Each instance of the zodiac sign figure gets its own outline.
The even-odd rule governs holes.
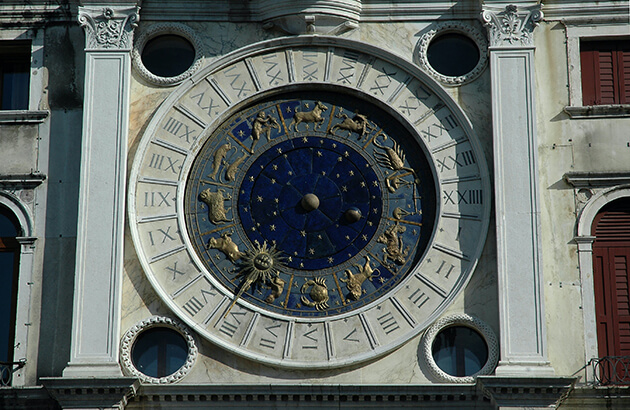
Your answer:
[[[345,113],[341,113],[335,116],[338,118],[344,118],[342,122],[338,124],[333,125],[329,132],[332,134],[338,136],[335,132],[335,130],[339,129],[348,131],[348,137],[353,132],[359,134],[359,140],[362,140],[366,133],[374,128],[369,124],[368,118],[364,115],[357,113],[353,118],[349,118]]]
[[[224,196],[224,190],[220,189],[213,193],[209,187],[199,194],[199,199],[208,206],[208,215],[210,222],[216,225],[221,222],[230,222],[226,215],[230,211],[230,206],[226,209],[223,202],[232,199],[231,195],[228,194]]]
[[[314,108],[310,111],[306,112],[297,112],[295,113],[291,122],[288,127],[289,132],[294,126],[295,131],[299,131],[297,127],[301,122],[307,123],[307,130],[308,128],[308,123],[315,123],[314,129],[320,128],[324,121],[324,118],[320,115],[328,109],[324,104],[319,101],[317,101]]]
[[[374,270],[370,265],[370,260],[369,256],[366,256],[366,263],[362,266],[357,264],[353,266],[358,268],[359,272],[357,274],[353,274],[350,269],[346,269],[345,272],[346,278],[340,278],[339,281],[346,283],[346,286],[349,292],[349,298],[355,300],[355,301],[359,299],[363,292],[362,285],[366,279],[371,281],[372,278],[380,276],[380,272],[378,270]]]
[[[213,172],[208,176],[214,180],[225,157],[227,153],[232,147],[229,141],[219,147],[214,154],[213,161],[212,167],[213,165]]]
[[[378,164],[395,172],[386,178],[386,184],[389,191],[393,193],[402,185],[412,185],[413,183],[402,179],[404,176],[412,174],[415,178],[415,171],[411,168],[405,166],[405,154],[397,143],[393,140],[393,147],[389,147],[381,145],[374,141],[374,145],[383,151],[374,151],[374,156]],[[400,174],[399,171],[409,171],[405,174]],[[385,141],[388,136],[384,136]]]
[[[286,282],[279,277],[275,275],[270,281],[270,287],[272,291],[270,295],[264,301],[268,303],[273,303],[283,292],[284,286]]]
[[[382,243],[386,245],[383,249],[384,254],[383,258],[383,262],[385,265],[392,266],[388,262],[388,258],[400,266],[405,263],[405,259],[409,252],[409,247],[404,248],[404,244],[400,235],[406,231],[406,227],[400,225],[397,221],[396,224],[392,225],[382,234],[381,234],[377,240],[378,243]]]
[[[313,280],[309,280],[302,286],[301,291],[302,293],[306,293],[309,287],[311,288],[309,295],[312,301],[308,300],[305,296],[300,297],[303,304],[309,307],[314,307],[318,310],[322,310],[329,307],[328,303],[327,303],[329,299],[327,286],[323,277],[318,277]]]
[[[231,262],[236,262],[242,255],[238,248],[238,245],[232,241],[231,237],[231,233],[226,232],[221,235],[221,238],[213,237],[210,238],[207,245],[208,249],[217,249],[222,252],[228,257]]]
[[[242,162],[246,159],[246,155],[244,153],[240,158],[236,159],[233,163],[228,166],[225,173],[225,177],[226,181],[230,181],[230,182],[235,180],[236,174],[237,171]]]
[[[252,140],[252,152],[262,133],[265,134],[268,141],[270,141],[270,133],[273,128],[279,129],[280,128],[278,123],[274,117],[267,117],[265,112],[261,110],[257,115],[253,122],[251,134]]]

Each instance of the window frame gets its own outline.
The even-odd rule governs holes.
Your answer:
[[[31,76],[30,74],[32,62],[32,44],[30,40],[12,40],[0,39],[0,110],[5,111],[28,110],[31,98]],[[24,107],[17,107],[6,108],[3,106],[4,94],[4,76],[5,72],[9,66],[17,65],[18,64],[25,64],[24,71],[27,79],[26,90],[20,90],[25,92],[26,103]]]
[[[612,107],[608,106],[583,106],[582,83],[582,75],[580,49],[580,43],[583,41],[612,40],[624,40],[629,39],[627,27],[627,23],[611,24],[581,25],[579,20],[573,22],[565,20],[566,32],[566,42],[568,67],[567,68],[569,84],[569,105],[563,109],[572,119],[599,118],[626,117],[630,117],[630,104],[623,104]]]
[[[14,312],[12,319],[11,332],[13,336],[13,344],[12,363],[20,362],[25,363],[27,358],[29,335],[29,326],[23,326],[30,322],[31,302],[31,285],[29,281],[33,273],[36,239],[33,235],[33,220],[30,212],[25,204],[13,194],[4,190],[0,190],[0,205],[8,216],[12,213],[17,229],[17,234],[9,245],[14,248],[16,262],[14,269],[18,272],[14,273],[15,301],[12,305]],[[13,369],[11,386],[21,386],[25,384],[24,369],[23,365]]]

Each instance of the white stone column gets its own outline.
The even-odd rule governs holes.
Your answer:
[[[497,235],[497,263],[499,295],[501,358],[496,372],[497,376],[549,376],[555,374],[547,359],[540,235],[540,217],[537,166],[537,137],[535,107],[534,60],[533,30],[542,17],[539,4],[524,8],[504,4],[500,6],[484,7],[481,18],[488,28],[492,92],[494,170]]]
[[[120,302],[123,261],[124,212],[129,109],[130,75],[130,55],[133,33],[139,9],[134,2],[114,6],[91,6],[79,7],[79,23],[84,27],[86,38],[85,94],[84,99],[76,266],[75,274],[71,355],[69,364],[64,371],[64,377],[105,377],[122,375],[119,364]]]

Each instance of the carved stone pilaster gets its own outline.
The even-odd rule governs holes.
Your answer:
[[[86,36],[86,50],[112,49],[131,50],[133,41],[133,31],[136,26],[139,19],[139,6],[127,6],[89,7],[79,7],[78,22],[84,28]]]
[[[519,10],[516,5],[507,5],[504,10],[486,9],[483,10],[480,17],[488,31],[488,35],[491,47],[533,46],[533,31],[543,17],[543,13],[540,9],[540,5],[536,5],[532,7]]]

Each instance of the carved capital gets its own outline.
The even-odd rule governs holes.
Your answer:
[[[491,47],[533,46],[533,31],[543,17],[543,13],[540,9],[540,5],[525,9],[519,10],[516,5],[508,5],[502,10],[484,9],[481,14],[481,18],[488,31],[489,42]]]
[[[93,7],[81,6],[79,10],[78,20],[80,25],[84,28],[86,36],[86,50],[102,50],[106,49],[125,50],[131,50],[133,39],[133,31],[136,26],[139,19],[139,6],[119,6]]]

